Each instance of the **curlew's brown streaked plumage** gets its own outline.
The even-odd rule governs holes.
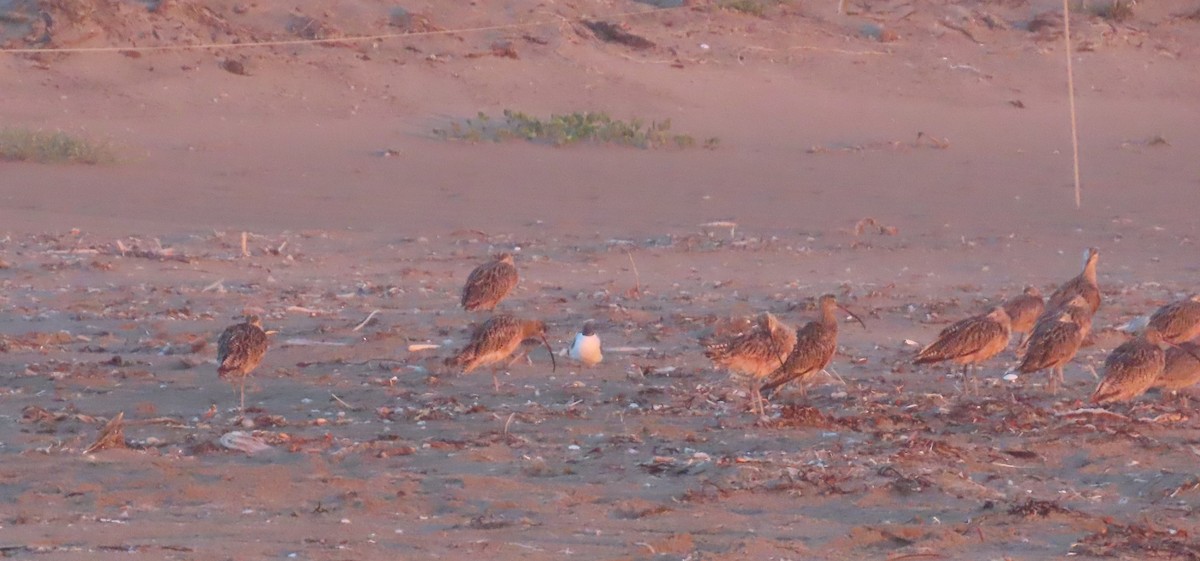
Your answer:
[[[1077,317],[1068,309],[1059,313],[1057,317],[1042,319],[1029,336],[1027,349],[1017,370],[1022,373],[1033,373],[1047,368],[1050,372],[1049,386],[1052,393],[1057,394],[1058,385],[1066,380],[1063,373],[1065,365],[1071,361],[1078,351],[1090,326],[1090,317],[1085,303],[1080,300],[1084,307],[1075,310]]]
[[[1005,311],[1009,315],[1011,331],[1023,335],[1018,343],[1018,348],[1022,345],[1034,328],[1039,318],[1045,310],[1045,304],[1043,295],[1037,287],[1031,286],[1025,288],[1023,293],[1012,298],[1004,304]]]
[[[784,364],[796,344],[796,333],[769,312],[764,312],[751,330],[733,337],[720,341],[702,342],[705,348],[705,356],[718,366],[749,379],[751,406],[760,417],[765,414],[759,387],[764,377]]]
[[[1188,341],[1167,349],[1165,353],[1165,362],[1163,371],[1153,385],[1173,393],[1195,385],[1200,382],[1200,343]]]
[[[1105,361],[1103,378],[1089,400],[1096,404],[1104,404],[1134,399],[1152,387],[1165,368],[1165,354],[1160,345],[1163,341],[1162,334],[1153,329],[1146,329],[1142,334],[1120,345],[1109,354]]]
[[[1006,348],[1011,334],[1010,318],[1002,306],[996,306],[989,313],[970,317],[955,323],[942,330],[935,341],[919,351],[914,359],[914,364],[922,364],[940,362],[949,360],[963,365],[964,391],[967,387],[967,372],[972,365],[976,365],[994,356]]]
[[[508,314],[497,314],[475,328],[469,342],[453,357],[448,358],[445,362],[448,366],[461,368],[464,375],[482,366],[495,365],[508,360],[507,364],[511,364],[510,358],[519,348],[524,341],[531,339],[540,340],[546,347],[552,360],[552,371],[556,371],[556,361],[552,350],[546,338],[546,324],[539,320],[522,320]],[[499,392],[499,384],[495,368],[492,373],[494,388]]]
[[[856,315],[838,304],[834,295],[826,294],[819,298],[820,318],[809,322],[797,331],[795,344],[785,363],[767,376],[766,382],[762,385],[761,394],[768,399],[776,389],[793,381],[799,381],[802,394],[806,397],[806,389],[809,381],[829,365],[837,349],[838,325],[836,310],[840,308],[860,323],[865,329],[865,323]]]
[[[1091,308],[1083,295],[1077,295],[1055,310],[1045,312],[1039,318],[1034,328],[1035,332],[1043,323],[1055,324],[1063,313],[1068,313],[1072,321],[1079,326],[1084,342],[1090,336],[1092,327],[1092,313]],[[1030,338],[1026,338],[1017,348],[1015,353],[1019,359],[1024,357],[1030,345]]]
[[[227,327],[218,338],[218,376],[224,380],[232,380],[239,384],[241,415],[245,413],[244,397],[246,380],[252,371],[259,366],[268,348],[268,337],[262,326],[260,317],[256,315],[248,315],[243,322]]]
[[[508,295],[518,283],[519,277],[512,254],[506,252],[495,255],[492,260],[477,267],[470,273],[462,290],[461,305],[466,311],[492,311],[500,301]]]
[[[1176,301],[1163,306],[1156,311],[1149,320],[1148,327],[1159,331],[1167,342],[1177,344],[1197,338],[1200,334],[1200,295],[1194,295],[1187,299]]]
[[[1076,295],[1083,296],[1090,308],[1092,315],[1096,313],[1101,303],[1101,296],[1098,285],[1096,271],[1099,252],[1098,248],[1092,247],[1086,251],[1083,271],[1075,277],[1062,284],[1050,297],[1045,306],[1047,315],[1055,313]]]

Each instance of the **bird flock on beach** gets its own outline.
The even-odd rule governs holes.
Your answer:
[[[1047,299],[1033,286],[1003,304],[946,326],[932,342],[920,348],[910,361],[916,365],[951,362],[962,366],[963,392],[978,388],[970,373],[1007,349],[1014,334],[1020,334],[1015,351],[1020,363],[1008,373],[1031,374],[1048,370],[1048,390],[1055,395],[1064,381],[1064,369],[1092,336],[1092,322],[1103,301],[1097,279],[1098,249],[1087,249],[1082,272],[1061,285]],[[706,357],[716,366],[748,384],[751,411],[765,419],[767,402],[779,388],[792,383],[806,400],[806,388],[829,367],[838,350],[839,309],[866,329],[864,320],[838,302],[833,294],[818,297],[818,317],[795,330],[770,312],[760,313],[750,327],[738,333],[709,336],[698,341]],[[1200,294],[1159,307],[1136,336],[1112,350],[1104,362],[1101,382],[1089,398],[1097,406],[1131,400],[1156,387],[1173,394],[1200,381]],[[522,348],[526,341],[539,341],[550,353],[552,372],[558,367],[544,322],[494,310],[517,285],[520,278],[512,253],[501,253],[471,271],[462,289],[461,306],[464,310],[492,314],[474,328],[469,339],[458,352],[442,361],[448,369],[465,374],[483,367],[491,367],[494,390],[501,391],[497,372],[528,355]],[[246,316],[245,321],[226,328],[218,338],[218,375],[239,385],[241,413],[245,414],[245,382],[267,353],[269,337],[258,316]],[[603,361],[601,342],[593,322],[589,320],[576,335],[566,356],[589,367]]]

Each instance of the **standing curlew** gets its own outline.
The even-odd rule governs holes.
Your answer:
[[[1153,385],[1174,393],[1194,385],[1200,381],[1200,357],[1200,344],[1193,342],[1183,342],[1177,347],[1168,348],[1165,353],[1165,363],[1163,371]]]
[[[826,368],[830,363],[837,349],[838,323],[835,311],[840,308],[856,320],[865,328],[865,324],[857,315],[838,304],[834,295],[826,294],[819,298],[820,318],[809,322],[797,331],[795,344],[785,363],[769,375],[761,390],[765,398],[769,398],[774,391],[785,384],[795,380],[799,381],[802,395],[806,397],[806,387],[812,377]]]
[[[1012,298],[1004,304],[1005,311],[1009,315],[1011,324],[1011,331],[1023,335],[1018,342],[1018,348],[1022,346],[1024,342],[1035,327],[1036,323],[1045,310],[1044,298],[1040,290],[1033,286],[1028,286],[1023,293]]]
[[[227,327],[220,335],[218,341],[218,375],[222,380],[236,379],[240,387],[240,409],[243,417],[245,413],[244,399],[246,378],[261,362],[268,348],[268,337],[262,326],[260,317],[256,315],[247,315],[244,322]]]
[[[1163,340],[1162,334],[1154,329],[1147,328],[1143,334],[1124,343],[1112,351],[1105,360],[1104,377],[1090,399],[1092,403],[1101,404],[1130,400],[1139,396],[1152,387],[1165,368],[1165,352],[1159,347]]]
[[[759,388],[763,378],[784,364],[796,344],[796,333],[767,311],[760,316],[756,325],[750,331],[722,341],[712,342],[702,342],[705,348],[705,355],[718,366],[728,369],[736,375],[749,377],[751,406],[760,417],[765,415]]]
[[[580,362],[586,366],[593,366],[601,362],[603,358],[600,337],[595,333],[594,322],[589,320],[585,322],[580,332],[576,334],[574,341],[568,353],[569,357]]]
[[[1167,342],[1177,344],[1194,339],[1200,335],[1200,295],[1194,295],[1188,299],[1181,300],[1162,306],[1151,316],[1148,326],[1159,331]]]
[[[493,365],[508,360],[526,339],[539,339],[551,354],[552,372],[556,370],[556,363],[553,352],[546,338],[546,324],[539,320],[522,320],[508,314],[499,314],[490,318],[474,330],[470,340],[465,347],[454,356],[445,360],[446,366],[461,367],[464,374],[472,371],[481,366]],[[499,392],[499,384],[495,367],[493,366],[492,373],[494,388]],[[514,360],[509,360],[506,365],[511,364]]]
[[[1077,276],[1061,285],[1050,297],[1045,308],[1048,313],[1056,312],[1076,295],[1082,295],[1087,302],[1094,316],[1101,303],[1101,296],[1097,282],[1096,269],[1099,252],[1098,248],[1092,247],[1086,251],[1083,271]]]
[[[914,359],[914,364],[932,363],[950,360],[963,365],[962,373],[965,392],[967,385],[967,373],[970,366],[984,361],[996,355],[1007,346],[1011,333],[1010,318],[1002,306],[996,306],[989,313],[970,317],[955,323],[942,330],[935,341],[919,351]]]
[[[493,310],[500,301],[511,292],[518,282],[519,276],[511,253],[504,252],[494,256],[494,259],[475,268],[469,275],[462,291],[461,302],[462,307],[469,312],[478,310],[489,311]]]
[[[1079,298],[1082,308],[1066,308],[1055,317],[1044,319],[1038,323],[1029,336],[1027,349],[1017,370],[1022,373],[1031,373],[1046,369],[1050,369],[1050,381],[1049,386],[1053,394],[1057,394],[1059,383],[1066,381],[1063,372],[1065,365],[1073,359],[1082,344],[1086,332],[1090,330],[1090,317],[1085,303]]]
[[[1069,313],[1072,322],[1079,326],[1083,340],[1086,341],[1090,335],[1092,326],[1092,309],[1083,295],[1076,295],[1056,310],[1052,310],[1042,314],[1038,319],[1033,330],[1037,331],[1043,323],[1052,324],[1057,323],[1063,312]],[[1016,349],[1016,356],[1024,357],[1031,343],[1032,334],[1022,342]]]

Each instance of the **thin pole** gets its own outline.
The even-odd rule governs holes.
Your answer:
[[[1077,128],[1077,121],[1075,99],[1075,91],[1071,45],[1069,0],[1063,0],[1064,28],[1064,38],[1067,67],[1068,92],[1073,154],[1074,188],[1075,204],[1077,209],[1081,207],[1081,189],[1079,155],[1079,144]]]

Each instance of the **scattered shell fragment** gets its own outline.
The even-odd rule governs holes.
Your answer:
[[[273,448],[262,439],[244,431],[231,431],[221,436],[218,440],[219,444],[227,449],[238,450],[249,454],[253,454],[265,451]]]

